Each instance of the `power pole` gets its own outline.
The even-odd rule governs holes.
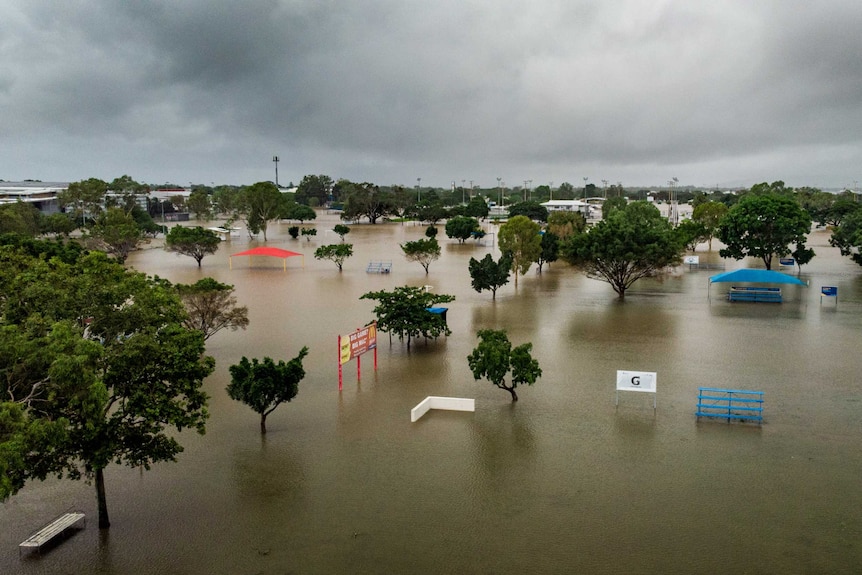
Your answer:
[[[279,157],[277,156],[273,156],[273,161],[275,165],[275,183],[277,187],[279,187],[278,176],[278,167]]]

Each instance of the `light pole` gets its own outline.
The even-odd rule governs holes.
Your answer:
[[[497,177],[499,192],[500,207],[501,205],[502,207],[502,188],[501,177]]]
[[[587,177],[583,177],[584,183],[584,199],[585,203],[587,199],[587,185],[589,178]]]
[[[553,181],[550,181],[549,184],[549,200],[553,200]]]
[[[472,200],[474,188],[474,181],[472,180],[470,180],[470,188],[471,192],[470,194],[471,200]]]
[[[420,189],[421,181],[421,177],[417,179],[417,202],[418,204],[421,200],[421,187]]]
[[[278,166],[279,158],[277,155],[273,156],[273,161],[275,165],[275,183],[277,187],[279,187],[278,178]]]
[[[466,180],[464,179],[462,179],[462,187],[461,185],[462,191],[462,204],[466,203],[465,202],[465,186]]]
[[[604,189],[604,198],[606,201],[607,197],[607,194],[608,180],[604,179],[600,181],[602,181]]]

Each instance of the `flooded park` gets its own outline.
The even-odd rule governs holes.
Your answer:
[[[287,223],[271,224],[266,245],[301,252],[303,259],[229,258],[230,254],[263,244],[244,235],[226,241],[198,267],[192,258],[167,253],[154,244],[129,256],[128,267],[182,284],[208,276],[235,286],[238,303],[249,307],[250,326],[244,331],[221,331],[206,343],[217,369],[205,382],[211,413],[205,436],[182,432],[179,460],[144,471],[112,465],[105,472],[111,529],[98,530],[95,488],[79,480],[34,482],[0,506],[0,574],[80,574],[579,573],[592,574],[683,573],[786,574],[859,573],[862,569],[862,268],[830,247],[826,230],[812,232],[809,244],[818,254],[798,275],[809,286],[783,286],[783,304],[727,302],[728,284],[708,284],[718,271],[681,266],[665,279],[637,281],[620,303],[609,284],[588,279],[561,261],[500,288],[495,299],[471,289],[468,259],[499,255],[495,234],[461,245],[439,233],[442,255],[426,275],[420,264],[407,262],[398,244],[424,237],[425,226],[395,223],[353,226],[344,240],[355,248],[341,273],[332,262],[313,259],[316,247],[341,241],[332,230],[338,217],[320,213],[314,238],[291,239]],[[344,365],[344,389],[339,393],[337,339],[373,320],[374,301],[359,299],[362,293],[416,285],[457,298],[447,306],[451,336],[407,345],[380,333],[377,371],[370,356]],[[228,368],[244,357],[290,360],[304,346],[310,347],[298,396],[269,415],[263,438],[254,411],[227,396]],[[484,328],[506,329],[514,346],[529,341],[544,373],[535,385],[518,389],[519,402],[486,381],[475,381],[465,359],[477,344],[476,331]],[[764,391],[764,424],[731,423],[694,417],[699,386]],[[87,527],[42,554],[19,555],[18,543],[58,514],[78,509],[87,513]],[[429,395],[475,398],[475,413],[434,411],[412,424],[409,410]],[[656,372],[657,394],[629,393],[615,393],[617,369]],[[734,269],[759,262],[722,260],[702,244],[699,262]],[[392,261],[391,274],[365,273],[369,261]],[[821,298],[821,286],[838,287],[838,298]]]

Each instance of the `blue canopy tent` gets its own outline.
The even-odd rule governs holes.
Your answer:
[[[791,284],[807,286],[808,284],[796,277],[786,274],[769,270],[743,268],[715,275],[709,278],[709,286],[713,283],[744,283],[767,284]]]

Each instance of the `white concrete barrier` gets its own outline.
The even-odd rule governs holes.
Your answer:
[[[431,409],[437,409],[475,412],[475,400],[466,398],[443,397],[435,396],[428,396],[411,410],[411,422],[415,422]]]

